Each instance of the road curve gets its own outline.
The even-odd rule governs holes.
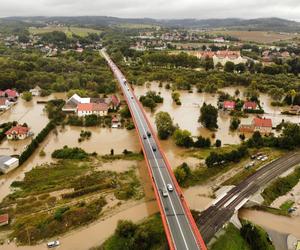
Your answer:
[[[148,167],[149,172],[157,199],[170,248],[170,249],[183,250],[188,249],[186,250],[206,249],[205,245],[193,219],[187,207],[179,187],[174,177],[170,171],[171,171],[167,161],[161,149],[157,139],[150,125],[140,104],[136,98],[131,88],[126,81],[124,76],[122,73],[110,58],[104,49],[102,49],[101,53],[106,60],[118,82],[126,100],[135,124],[136,129],[140,140]],[[171,184],[174,189],[173,191],[168,191],[167,184]],[[163,196],[163,190],[167,192],[167,196]]]
[[[228,192],[224,197],[215,204],[209,207],[209,208],[202,212],[197,221],[197,224],[202,226],[200,230],[204,240],[208,243],[218,230],[231,218],[239,204],[243,203],[243,200],[247,199],[258,191],[262,188],[268,183],[273,180],[292,167],[300,163],[300,152],[292,152],[268,164],[257,171]]]

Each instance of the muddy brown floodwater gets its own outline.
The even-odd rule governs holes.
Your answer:
[[[290,217],[274,215],[273,214],[260,211],[243,209],[239,211],[239,216],[243,219],[245,219],[250,221],[266,229],[270,229],[281,233],[287,234],[291,234],[298,238],[300,238],[300,217]]]
[[[195,88],[191,94],[186,91],[180,91],[180,98],[182,105],[178,106],[174,103],[171,97],[171,90],[168,90],[163,87],[160,88],[157,82],[152,82],[149,88],[147,88],[146,84],[142,86],[134,86],[134,91],[138,98],[146,93],[147,91],[152,90],[159,92],[164,99],[163,103],[158,105],[155,112],[151,113],[147,108],[146,112],[152,124],[154,125],[155,118],[155,114],[160,111],[164,111],[169,113],[173,119],[174,123],[179,125],[180,128],[189,130],[194,136],[201,135],[207,137],[211,137],[213,133],[202,126],[198,121],[200,113],[200,107],[205,103],[217,106],[218,94],[198,93]],[[280,123],[282,119],[296,123],[300,123],[300,116],[295,116],[281,115],[281,111],[285,108],[277,107],[273,107],[271,104],[271,98],[265,94],[260,94],[260,98],[261,104],[266,113],[264,117],[273,119],[273,127]],[[221,139],[223,144],[235,144],[240,142],[239,133],[229,131],[230,121],[230,116],[225,112],[219,112],[218,123],[219,129],[214,132],[217,139]],[[235,90],[239,88],[240,92],[239,98],[243,99],[244,98],[243,94],[246,89],[242,87],[227,87],[220,90],[228,93],[234,95]],[[249,118],[241,118],[241,124],[250,124],[255,115],[249,115]]]

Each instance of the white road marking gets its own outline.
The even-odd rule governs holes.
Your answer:
[[[134,108],[137,116],[140,122],[140,124],[146,136],[148,135],[147,134],[144,125],[140,117],[140,115],[136,107],[135,100],[134,101],[130,101],[131,96],[127,93],[132,91],[128,90],[130,91],[126,92],[126,88],[125,91],[123,91],[126,95],[133,108]],[[168,196],[169,197],[171,206],[174,214],[183,239],[185,245],[187,249],[189,249],[184,235],[180,224],[177,216],[175,212],[175,209],[171,198]],[[163,182],[163,183],[166,188],[166,184],[164,179],[160,168],[157,160],[154,153],[153,152],[151,144],[149,138],[147,137],[147,141],[154,159],[159,171],[159,173]],[[122,89],[124,90],[125,87],[121,84],[122,76],[123,75],[119,69],[117,67],[115,74],[118,79]],[[195,241],[197,242],[197,241],[194,234],[192,230],[191,231],[192,233]],[[160,199],[163,200],[160,193],[159,192]],[[180,204],[180,202],[179,197],[176,196]],[[168,172],[168,177],[172,180],[169,174]],[[191,230],[191,227],[189,223],[188,223],[190,228]],[[172,234],[171,235],[174,241]],[[152,171],[153,173],[153,169],[151,169]],[[167,220],[168,222],[168,218],[166,218]],[[128,97],[129,95],[129,99]]]

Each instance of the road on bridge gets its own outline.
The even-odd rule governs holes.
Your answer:
[[[181,250],[187,249],[191,250],[198,249],[206,249],[205,245],[183,197],[180,189],[172,173],[170,173],[170,167],[159,145],[157,138],[152,129],[139,102],[136,98],[131,88],[122,73],[110,58],[104,48],[100,51],[108,63],[118,81],[119,84],[127,101],[128,106],[131,112],[139,137],[147,163],[149,172],[160,209],[164,226],[168,240],[170,248]]]
[[[206,243],[208,243],[219,229],[231,218],[235,211],[239,209],[241,204],[258,191],[275,178],[279,176],[286,171],[292,167],[300,163],[300,153],[296,152],[292,152],[268,164],[262,168],[257,171],[228,192],[225,196],[207,209],[202,212],[197,222],[198,225],[201,225],[200,231],[203,238]]]

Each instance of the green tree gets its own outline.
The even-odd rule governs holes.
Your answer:
[[[217,108],[216,108],[210,104],[208,105],[205,103],[204,103],[200,110],[200,113],[199,122],[201,122],[203,126],[209,129],[216,129],[218,128],[217,121],[218,116],[218,112]]]
[[[224,71],[227,72],[231,73],[234,72],[235,68],[235,64],[233,62],[227,61],[224,66]]]
[[[25,91],[24,93],[23,91],[22,98],[23,99],[28,102],[32,100],[32,96],[31,92],[27,91]]]
[[[163,140],[166,139],[173,134],[175,128],[173,124],[173,122],[170,115],[166,112],[161,111],[157,113],[155,117],[155,121],[157,128],[159,138]]]
[[[192,146],[193,144],[193,140],[191,136],[191,133],[187,130],[176,129],[173,135],[174,141],[175,139],[175,144],[182,147],[186,147],[187,148]]]
[[[231,117],[230,126],[230,130],[234,131],[235,130],[238,128],[241,122],[239,118],[237,117],[233,117],[232,119]]]

